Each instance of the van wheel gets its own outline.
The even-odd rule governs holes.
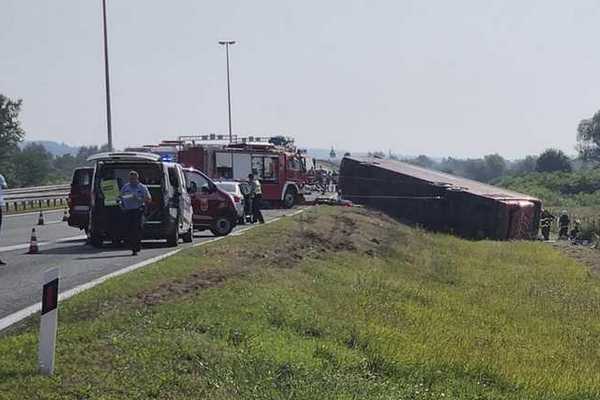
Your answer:
[[[225,216],[219,216],[215,221],[211,229],[210,229],[212,233],[216,236],[225,236],[229,234],[233,229],[234,225],[231,219]]]
[[[167,239],[167,245],[170,247],[174,247],[178,246],[179,240],[179,232],[178,227],[175,227],[175,228],[172,233],[171,233]]]
[[[101,248],[103,244],[103,239],[96,233],[92,232],[92,233],[89,240],[91,245],[96,248]]]
[[[283,206],[286,208],[291,208],[296,204],[297,198],[297,193],[295,189],[287,189],[283,199]]]
[[[193,229],[191,226],[188,231],[184,234],[182,236],[183,242],[186,243],[192,243],[193,241]]]

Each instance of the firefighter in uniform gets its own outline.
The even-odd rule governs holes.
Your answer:
[[[566,210],[563,210],[559,218],[559,239],[567,239],[568,237],[570,221],[569,217]]]
[[[252,208],[252,222],[255,223],[258,221],[262,224],[264,223],[264,219],[260,209],[260,205],[262,197],[262,189],[260,181],[252,174],[248,174],[248,178],[250,185],[250,193]]]
[[[541,214],[540,217],[540,226],[542,235],[545,241],[549,240],[551,226],[555,218],[548,210],[544,209]]]

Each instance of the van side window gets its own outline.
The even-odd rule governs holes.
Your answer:
[[[170,184],[176,191],[179,189],[180,185],[179,186],[178,172],[176,168],[177,167],[170,167],[168,168],[169,180]]]
[[[77,170],[74,175],[73,178],[72,184],[78,186],[89,186],[91,183],[91,172],[87,170]]]
[[[187,188],[185,176],[181,167],[178,166],[177,169],[178,178],[182,185],[182,191],[183,191],[187,192]]]

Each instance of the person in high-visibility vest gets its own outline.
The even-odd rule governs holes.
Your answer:
[[[264,219],[262,213],[260,209],[260,205],[262,197],[262,187],[260,181],[253,174],[249,174],[248,179],[250,186],[250,196],[252,200],[252,222],[254,223],[258,220],[261,224],[264,223]]]

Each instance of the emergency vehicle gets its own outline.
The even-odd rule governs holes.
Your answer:
[[[258,177],[262,185],[263,200],[276,205],[281,205],[287,208],[294,206],[301,199],[307,172],[307,160],[302,152],[294,146],[293,139],[280,136],[272,137],[250,137],[239,138],[234,135],[230,144],[229,135],[221,135],[212,134],[196,136],[180,136],[178,142],[179,150],[177,154],[177,161],[187,167],[192,167],[204,172],[211,178],[217,180],[246,180],[251,173]]]

